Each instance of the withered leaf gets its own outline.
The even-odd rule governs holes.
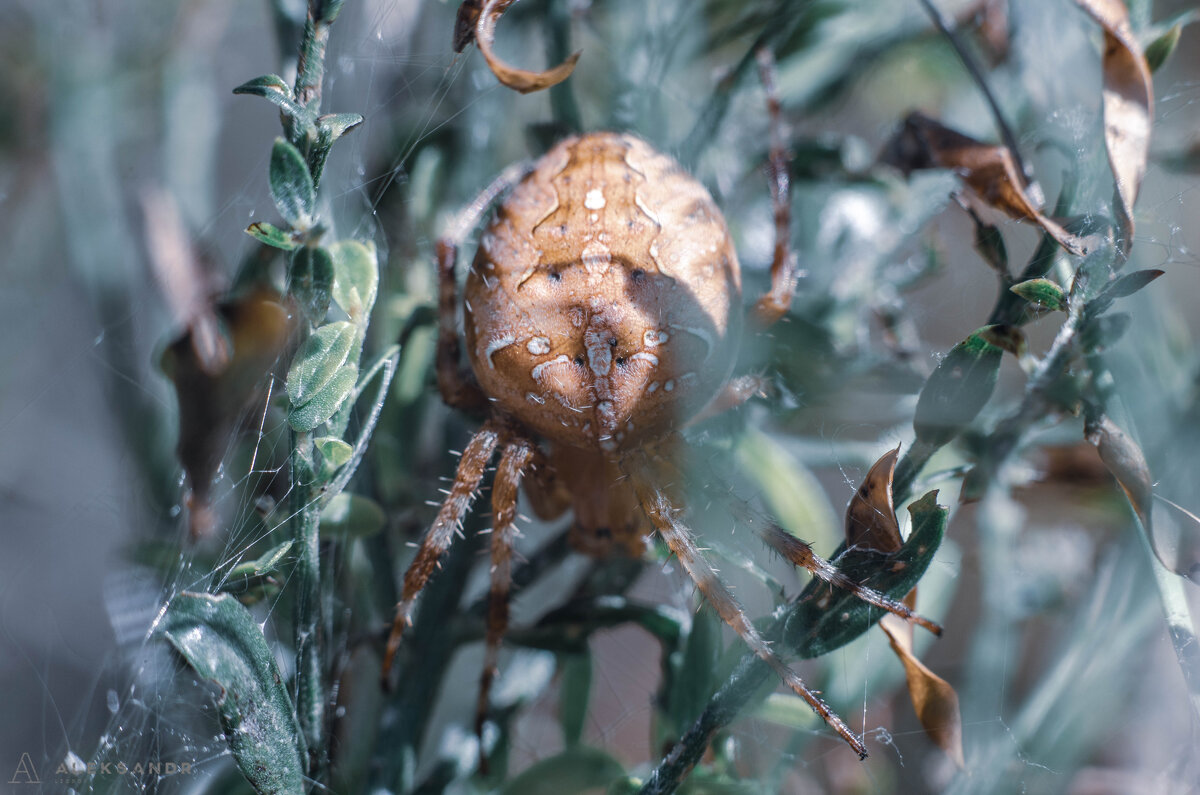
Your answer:
[[[551,87],[567,79],[572,72],[580,56],[580,52],[573,53],[558,65],[541,72],[520,69],[510,66],[493,53],[496,23],[507,9],[516,0],[481,0],[465,0],[458,13],[455,35],[455,49],[460,52],[473,38],[491,70],[502,84],[521,93],[530,93]],[[473,21],[474,27],[472,35],[469,27]]]
[[[1087,254],[1087,246],[1083,240],[1043,214],[1025,190],[1025,181],[1017,166],[1013,153],[1003,146],[984,143],[947,127],[917,111],[906,118],[902,128],[888,145],[885,160],[906,173],[919,169],[942,168],[955,171],[974,195],[981,201],[1015,219],[1034,221],[1070,253],[1080,256]]]
[[[1164,550],[1151,523],[1153,483],[1149,467],[1140,446],[1107,416],[1101,414],[1088,418],[1084,428],[1087,441],[1096,446],[1102,461],[1124,491],[1141,524],[1155,556],[1166,569],[1182,576],[1195,580],[1200,576],[1194,533],[1177,540],[1174,546],[1168,541]],[[1195,520],[1193,515],[1169,500],[1163,500]],[[1171,552],[1171,546],[1180,547]]]
[[[934,673],[913,654],[913,629],[911,625],[889,614],[881,620],[880,626],[888,636],[891,647],[904,665],[908,690],[916,713],[928,737],[950,757],[960,769],[966,768],[962,745],[962,726],[957,694],[950,684]]]
[[[1088,442],[1096,446],[1102,461],[1117,480],[1127,496],[1131,505],[1149,534],[1151,529],[1151,504],[1153,496],[1152,480],[1148,464],[1139,445],[1107,416],[1102,414],[1088,419],[1085,425],[1085,436]]]
[[[845,531],[847,546],[851,548],[869,549],[886,553],[892,553],[900,549],[903,543],[893,503],[892,481],[899,454],[899,446],[884,455],[872,466],[862,484],[848,505],[845,518]]]
[[[463,0],[457,12],[453,42],[453,51],[460,54],[467,45],[475,40],[475,31],[482,8],[482,0]]]
[[[1134,227],[1133,210],[1146,170],[1153,114],[1153,90],[1150,67],[1139,43],[1131,28],[1127,8],[1121,0],[1076,0],[1077,4],[1105,29],[1105,49],[1102,63],[1103,75],[1102,99],[1107,153],[1116,184],[1116,212],[1122,232],[1122,248],[1127,254],[1132,244]]]

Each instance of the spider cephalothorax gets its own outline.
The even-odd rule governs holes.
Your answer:
[[[530,168],[510,169],[474,202],[439,247],[439,386],[447,404],[484,413],[484,424],[463,453],[453,485],[406,575],[384,663],[385,676],[419,594],[454,535],[497,448],[501,450],[493,487],[492,571],[486,657],[477,720],[481,726],[506,618],[517,493],[523,477],[533,510],[546,519],[574,510],[574,546],[595,554],[641,554],[647,534],[658,532],[723,619],[862,756],[863,742],[804,684],[763,639],[702,554],[679,517],[681,499],[661,483],[685,423],[743,402],[754,390],[755,379],[730,379],[743,324],[740,268],[725,222],[709,192],[670,158],[631,135],[605,132],[573,137],[558,144]],[[773,128],[770,167],[774,192],[776,243],[771,269],[772,287],[751,311],[751,323],[761,329],[779,319],[789,307],[796,274],[787,245],[788,212],[785,162],[776,124]],[[848,581],[799,541],[778,530],[763,535],[787,559],[887,610],[912,618],[912,613],[900,603]],[[455,266],[457,242],[470,231],[490,203],[511,188],[485,231],[467,279],[463,299],[467,370],[461,368]]]

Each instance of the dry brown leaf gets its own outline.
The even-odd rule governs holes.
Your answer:
[[[1107,416],[1100,415],[1087,421],[1085,428],[1085,438],[1092,444],[1096,446],[1102,461],[1117,480],[1147,531],[1151,529],[1151,504],[1153,496],[1152,481],[1148,465],[1140,446]]]
[[[1160,539],[1151,523],[1152,501],[1154,497],[1152,479],[1148,464],[1139,445],[1107,416],[1099,415],[1088,420],[1085,426],[1086,440],[1096,446],[1103,463],[1118,482],[1142,524],[1147,538],[1156,557],[1166,569],[1193,580],[1200,578],[1198,545],[1194,531],[1175,538],[1166,533]],[[1193,518],[1197,518],[1171,501],[1159,498]]]
[[[879,625],[888,636],[891,647],[904,665],[908,689],[916,713],[928,737],[948,754],[960,769],[966,768],[962,745],[962,726],[957,694],[950,684],[935,674],[916,657],[912,649],[913,632],[911,625],[888,614]]]
[[[1102,97],[1107,153],[1116,184],[1116,210],[1122,233],[1122,248],[1127,254],[1132,244],[1134,227],[1133,208],[1146,171],[1153,114],[1153,89],[1149,65],[1138,41],[1131,28],[1127,8],[1121,0],[1076,0],[1077,4],[1104,28],[1105,35],[1105,51],[1103,57],[1103,86]]]
[[[948,127],[918,112],[914,112],[906,118],[902,129],[889,145],[887,156],[889,162],[907,173],[917,169],[943,168],[955,171],[975,196],[988,205],[1013,218],[1034,221],[1070,253],[1081,256],[1089,252],[1085,242],[1042,213],[1026,192],[1024,178],[1017,166],[1012,153],[1004,146],[983,143]]]
[[[460,7],[456,23],[455,50],[460,52],[473,38],[489,67],[502,84],[521,93],[530,93],[551,87],[567,79],[571,74],[580,56],[579,52],[573,53],[558,65],[542,72],[537,72],[511,67],[494,54],[492,47],[494,42],[496,22],[515,0],[481,0],[466,0]],[[473,21],[473,36],[470,27]]]
[[[951,686],[922,664],[912,652],[914,631],[913,624],[893,614],[887,614],[879,624],[888,636],[893,649],[905,667],[907,683],[916,713],[929,737],[948,753],[961,770],[964,766],[961,732],[957,695]],[[891,552],[898,550],[903,543],[894,509],[892,482],[900,451],[898,447],[884,455],[874,464],[847,508],[846,519],[846,539],[849,546]],[[917,589],[913,588],[903,600],[907,607],[915,610]]]
[[[454,52],[461,53],[466,46],[475,40],[475,31],[482,8],[482,0],[464,0],[457,11],[453,43]]]
[[[848,505],[845,518],[845,533],[847,545],[852,548],[864,548],[886,553],[898,551],[903,544],[893,504],[892,481],[899,454],[899,447],[884,455],[873,465],[859,489]]]

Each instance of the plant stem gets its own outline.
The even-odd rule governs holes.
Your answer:
[[[315,486],[314,447],[311,433],[291,433],[291,511],[295,546],[299,553],[294,576],[296,589],[294,622],[296,658],[297,714],[309,749],[309,773],[312,778],[320,780],[326,761],[324,738],[325,702],[322,656],[322,612],[320,582],[319,532],[320,513]]]
[[[298,59],[296,81],[293,93],[297,102],[315,113],[320,105],[326,49],[331,25],[340,10],[343,0],[309,0],[308,13]]]

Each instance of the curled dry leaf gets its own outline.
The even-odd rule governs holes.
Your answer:
[[[1121,486],[1140,521],[1156,557],[1166,569],[1193,580],[1200,578],[1200,564],[1194,531],[1181,538],[1167,541],[1164,549],[1151,524],[1151,512],[1154,495],[1150,470],[1140,446],[1107,416],[1099,415],[1088,419],[1084,429],[1087,441],[1096,446],[1102,461]],[[1197,517],[1171,501],[1163,500],[1193,519]]]
[[[944,751],[961,770],[965,765],[962,743],[962,726],[957,693],[950,684],[934,673],[915,656],[912,646],[913,640],[912,626],[890,615],[881,620],[880,626],[888,636],[891,647],[904,665],[908,689],[916,713],[928,737]]]
[[[1150,67],[1139,43],[1130,26],[1128,10],[1122,0],[1076,0],[1077,4],[1105,29],[1105,49],[1103,60],[1103,88],[1102,97],[1107,154],[1116,184],[1116,211],[1122,232],[1122,248],[1127,253],[1131,245],[1134,226],[1132,212],[1146,170],[1153,114],[1153,90]]]
[[[848,547],[872,549],[883,553],[895,553],[903,544],[893,504],[892,481],[899,454],[899,446],[880,458],[872,467],[847,508],[845,519],[845,534]]]
[[[907,173],[919,169],[942,168],[955,171],[975,196],[985,204],[1015,219],[1034,221],[1070,253],[1081,256],[1088,253],[1086,242],[1043,214],[1027,193],[1024,179],[1010,150],[1003,146],[983,143],[946,126],[916,111],[906,118],[902,128],[887,146],[885,161]]]
[[[474,40],[489,67],[502,84],[521,93],[530,93],[551,87],[567,79],[573,70],[581,53],[575,52],[558,65],[541,72],[537,72],[511,67],[493,53],[496,23],[507,9],[516,0],[464,0],[458,11],[454,39],[454,49],[459,52],[469,43]]]
[[[892,648],[905,667],[907,684],[915,711],[928,736],[951,757],[961,770],[964,766],[961,724],[957,695],[950,685],[927,668],[913,653],[913,624],[889,613],[879,624],[888,636]],[[892,554],[903,546],[893,502],[892,481],[901,448],[897,447],[883,456],[874,464],[847,508],[845,525],[847,546],[873,549]],[[913,588],[903,600],[910,609],[915,609],[917,588]]]

